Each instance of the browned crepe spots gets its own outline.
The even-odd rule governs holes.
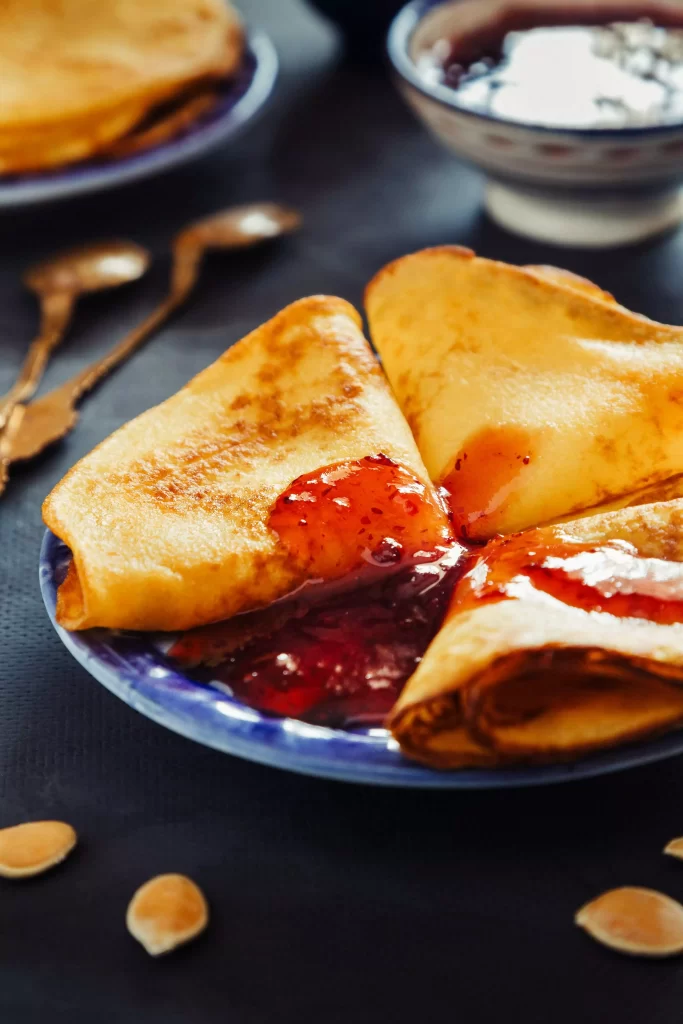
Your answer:
[[[58,594],[57,617],[70,630],[92,627],[174,630],[209,624],[270,603],[292,592],[312,576],[290,553],[267,524],[273,504],[295,479],[329,465],[383,453],[427,484],[429,479],[408,427],[362,332],[358,313],[342,299],[316,296],[298,301],[240,341],[172,398],[124,426],[77,464],[44,502],[45,523],[71,547],[75,560]]]

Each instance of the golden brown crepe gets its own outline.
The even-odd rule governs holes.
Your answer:
[[[683,500],[632,508],[493,540],[472,558],[466,574],[457,585],[446,620],[402,694],[391,716],[392,731],[406,754],[437,768],[538,760],[563,760],[672,727],[683,722]]]
[[[0,76],[3,86],[0,114],[0,172],[14,172],[53,166],[85,158],[101,150],[141,121],[152,108],[193,85],[230,75],[241,61],[243,34],[236,12],[223,0],[107,0],[101,3],[86,0],[4,0],[0,7]]]
[[[415,525],[413,549],[437,544],[450,537],[450,530],[409,430],[361,329],[358,313],[342,299],[320,296],[299,300],[237,344],[169,400],[128,423],[77,464],[46,499],[43,512],[46,525],[71,548],[74,562],[58,593],[57,618],[69,630],[96,626],[148,630],[177,630],[205,624],[273,602],[310,579],[341,577],[348,567],[344,560],[354,540],[347,527],[355,509],[384,502],[388,489],[374,496],[372,481],[384,480],[383,474],[401,474],[401,487],[389,487],[394,510]],[[320,500],[308,493],[307,476],[295,496],[284,493],[303,475],[361,460],[360,476],[343,479],[352,486],[345,496],[338,496],[338,475],[310,482],[312,490],[323,485]],[[378,558],[392,562],[401,545],[372,535],[364,519],[380,518],[388,509],[368,507],[366,517],[361,508],[358,530]],[[406,517],[402,510],[406,500],[427,510],[426,517]],[[279,532],[268,524],[277,510]],[[335,518],[330,528],[327,512]]]
[[[478,540],[575,515],[606,503],[626,504],[637,494],[683,473],[683,329],[658,324],[625,309],[591,283],[550,268],[520,268],[475,257],[470,251],[451,246],[418,252],[388,265],[368,286],[366,301],[372,336],[432,479],[449,489],[457,526],[463,535]]]

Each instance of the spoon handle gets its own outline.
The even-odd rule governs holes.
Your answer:
[[[103,357],[85,368],[60,387],[59,391],[68,392],[73,403],[94,387],[99,381],[136,351],[188,298],[197,281],[201,259],[201,253],[195,249],[188,250],[184,248],[174,248],[170,290],[168,296],[135,328]]]
[[[11,416],[15,405],[31,398],[37,389],[50,356],[63,337],[71,319],[75,302],[75,296],[67,290],[41,294],[41,326],[39,334],[30,345],[17,379],[8,392],[0,398],[0,431],[4,428]]]
[[[67,381],[57,389],[65,395],[68,395],[74,404],[119,364],[126,360],[162,324],[176,307],[176,303],[169,297],[165,300],[120,342],[115,345],[104,357],[90,364]]]
[[[170,289],[167,298],[139,325],[101,359],[91,364],[61,385],[28,406],[16,403],[5,429],[0,435],[0,496],[6,487],[10,463],[16,459],[30,459],[50,444],[64,437],[76,423],[75,405],[79,399],[107,374],[136,350],[189,296],[197,281],[202,257],[202,247],[180,241],[174,247]]]

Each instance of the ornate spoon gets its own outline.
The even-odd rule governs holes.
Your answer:
[[[78,420],[77,401],[100,380],[136,350],[187,298],[197,281],[202,260],[207,250],[245,248],[290,232],[299,227],[301,220],[297,212],[274,203],[260,203],[230,209],[202,220],[186,228],[177,235],[172,244],[173,259],[170,290],[166,299],[136,328],[106,355],[45,396],[27,406],[17,405],[0,439],[0,495],[6,486],[9,464],[14,461],[30,459],[52,443],[64,437]]]
[[[30,346],[19,374],[13,386],[0,400],[0,430],[8,421],[16,405],[31,398],[37,388],[51,354],[61,341],[70,322],[77,299],[83,294],[119,286],[137,279],[144,274],[150,263],[149,253],[132,242],[112,241],[80,247],[61,253],[29,269],[23,276],[24,285],[37,295],[41,309],[41,324],[40,333]]]

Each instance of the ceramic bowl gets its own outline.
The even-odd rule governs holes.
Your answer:
[[[439,4],[431,0],[414,0],[401,10],[389,27],[388,52],[401,93],[430,131],[459,157],[487,173],[486,206],[492,217],[505,228],[540,241],[569,246],[608,247],[637,241],[679,223],[683,214],[680,188],[683,183],[683,122],[631,128],[561,129],[509,120],[463,107],[455,90],[425,81],[416,64],[417,56],[439,39]]]

